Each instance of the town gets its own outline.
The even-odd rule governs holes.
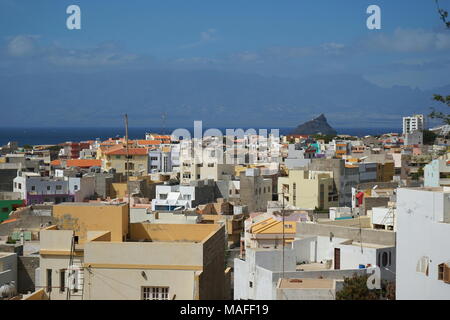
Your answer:
[[[143,132],[140,138],[129,139],[126,126],[123,136],[85,141],[66,141],[53,145],[25,145],[12,141],[0,148],[0,299],[11,300],[258,300],[450,299],[450,252],[444,248],[450,241],[450,124],[428,127],[426,115],[415,114],[398,120],[403,132],[360,137],[336,133],[323,114],[285,135],[262,135],[243,131],[241,136],[208,136],[186,139],[163,132]]]

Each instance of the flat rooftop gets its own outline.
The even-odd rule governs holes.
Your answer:
[[[296,271],[318,271],[325,270],[329,270],[332,268],[327,268],[327,267],[326,263],[309,263],[307,264],[298,264],[296,267]]]
[[[289,279],[281,279],[277,287],[277,288],[288,289],[333,289],[335,286],[335,280],[331,279],[300,279],[293,278]]]
[[[108,206],[120,206],[128,204],[125,202],[116,203],[102,202],[64,202],[56,205],[57,206],[66,206],[70,207],[77,206],[87,206],[91,207]]]

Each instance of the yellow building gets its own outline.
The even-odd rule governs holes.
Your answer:
[[[224,267],[225,253],[225,227],[215,224],[163,224],[135,223],[131,225],[130,240],[123,242],[113,240],[111,231],[102,231],[88,230],[87,241],[73,250],[71,243],[73,234],[73,230],[58,230],[51,228],[41,231],[40,267],[41,273],[39,287],[45,288],[45,295],[54,300],[72,299],[77,300],[181,300],[230,299],[230,269]]]
[[[245,248],[275,248],[282,247],[284,238],[285,244],[292,242],[294,240],[296,233],[296,229],[297,223],[293,221],[284,221],[284,236],[283,233],[283,222],[279,220],[270,217],[262,221],[253,224],[247,231],[245,235]]]
[[[287,177],[278,177],[278,190],[279,198],[283,197],[286,203],[298,208],[307,209],[313,209],[317,208],[328,209],[332,207],[338,206],[338,195],[335,186],[332,172],[324,171],[313,171],[309,170],[291,169]]]
[[[122,145],[110,148],[98,154],[97,157],[102,160],[102,170],[108,171],[114,168],[117,173],[121,173],[126,174],[127,170],[127,153],[126,148]],[[146,175],[148,172],[148,152],[147,148],[142,148],[130,147],[128,151],[129,159],[128,158],[129,166],[129,170],[130,174],[137,175]]]
[[[395,173],[395,169],[394,162],[386,162],[384,163],[378,163],[377,166],[377,181],[384,182],[391,182]]]
[[[53,216],[55,224],[58,228],[68,230],[73,230],[78,238],[79,243],[85,243],[89,230],[103,231],[107,230],[111,232],[111,241],[125,241],[128,231],[128,205],[124,203],[118,204],[90,203],[73,203],[67,202],[53,206]]]

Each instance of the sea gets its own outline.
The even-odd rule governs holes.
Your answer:
[[[4,127],[0,129],[0,146],[12,141],[18,142],[19,146],[28,145],[36,145],[57,144],[69,141],[74,142],[99,139],[104,140],[113,137],[122,137],[126,134],[124,128],[114,127],[34,127],[30,128]],[[335,128],[338,134],[346,134],[354,136],[379,135],[384,133],[401,132],[401,128]],[[170,134],[177,128],[135,127],[129,127],[129,139],[145,139],[145,133],[153,132],[163,134]],[[252,127],[257,131],[261,129],[267,129],[270,134],[270,129],[278,129],[281,135],[286,135],[293,131],[294,127],[274,128],[258,128]],[[218,128],[225,136],[226,128]],[[187,128],[193,135],[193,128]],[[239,128],[230,128],[234,130]],[[241,128],[246,130],[249,128]]]

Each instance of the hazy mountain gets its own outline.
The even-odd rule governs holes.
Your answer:
[[[399,86],[382,88],[358,76],[350,75],[316,76],[300,79],[293,79],[210,71],[134,70],[130,71],[88,73],[64,73],[0,76],[0,107],[8,125],[34,125],[105,126],[122,125],[122,114],[129,113],[130,125],[143,126],[161,125],[160,116],[163,111],[167,113],[167,127],[192,126],[194,120],[203,120],[204,126],[291,127],[325,112],[333,127],[378,127],[401,126],[401,116],[417,112],[428,113],[433,93],[449,94],[450,86],[428,91]]]
[[[304,135],[318,134],[327,135],[336,135],[337,131],[331,127],[328,123],[326,118],[324,114],[321,114],[320,116],[316,118],[306,122],[300,125],[296,128],[293,130],[291,134]]]

